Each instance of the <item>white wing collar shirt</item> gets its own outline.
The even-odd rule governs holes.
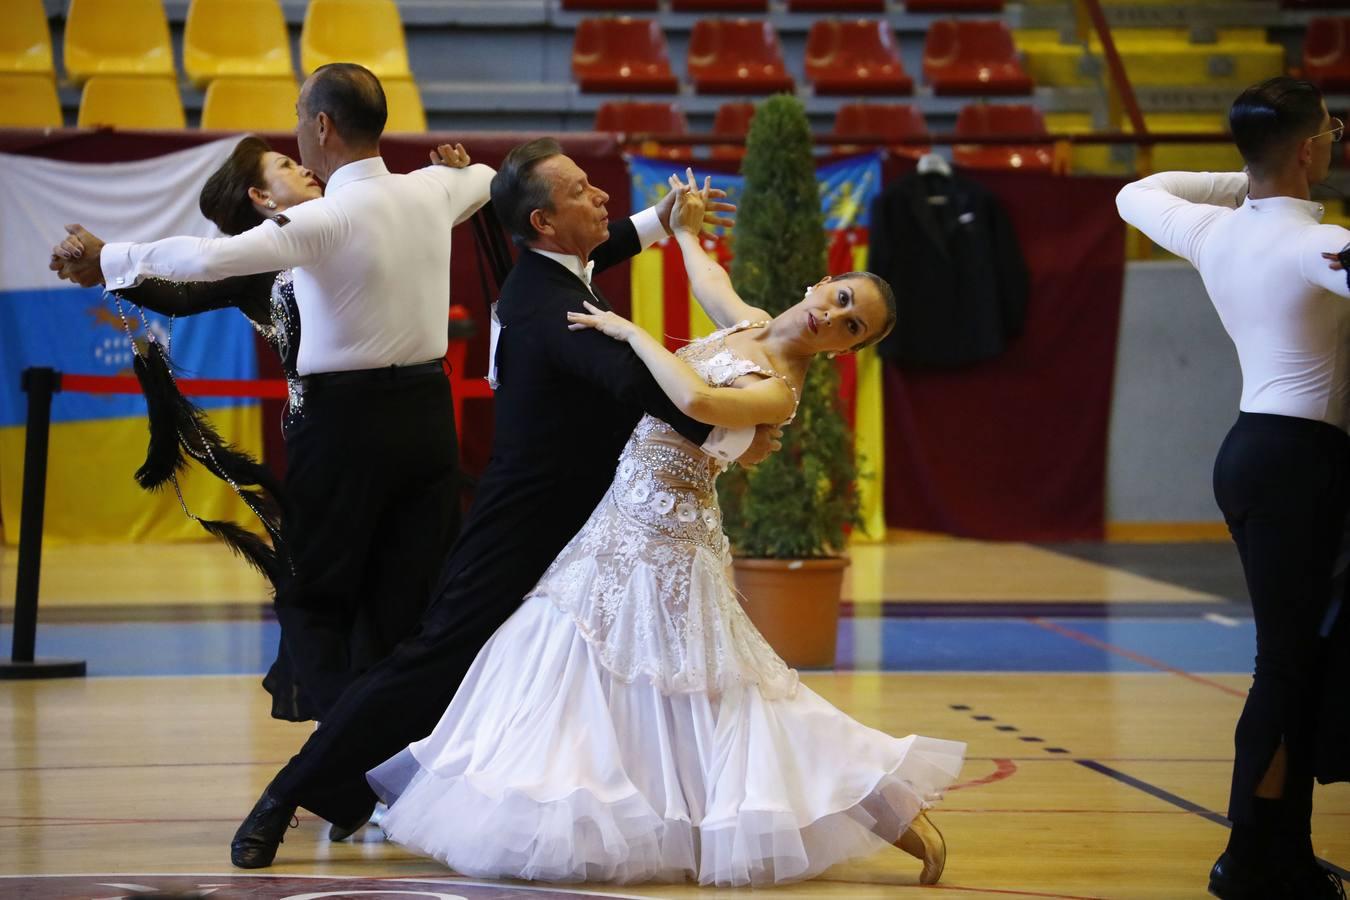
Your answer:
[[[1116,200],[1121,217],[1162,247],[1190,262],[1199,272],[1211,300],[1237,350],[1243,378],[1240,410],[1316,420],[1346,429],[1350,329],[1350,292],[1344,271],[1331,271],[1321,252],[1338,252],[1350,242],[1350,230],[1322,223],[1323,205],[1290,197],[1247,199],[1248,179],[1245,174],[1168,172],[1154,175],[1124,187]]]
[[[710,455],[728,462],[736,460],[748,449],[755,435],[755,428],[731,429],[715,426],[701,449]],[[650,207],[630,217],[640,243],[644,250],[667,234],[654,208]],[[593,260],[583,264],[578,256],[531,248],[532,251],[557,262],[581,280],[594,296],[592,284]],[[493,389],[497,388],[496,352],[502,328],[496,314],[495,303],[492,308],[488,381]]]
[[[106,243],[101,255],[102,272],[109,288],[132,286],[149,277],[181,281],[213,281],[232,276],[293,268],[294,288],[303,328],[297,368],[300,375],[418,364],[442,358],[446,352],[450,281],[451,229],[486,204],[494,169],[479,163],[462,169],[432,166],[406,174],[390,174],[382,158],[374,157],[346,164],[331,175],[324,197],[288,209],[284,215],[236,236],[210,239],[178,237],[147,243]]]

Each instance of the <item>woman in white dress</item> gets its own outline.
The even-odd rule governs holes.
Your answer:
[[[922,883],[936,883],[945,864],[945,842],[923,813],[959,775],[965,744],[916,736],[894,738],[850,719],[803,685],[754,628],[737,601],[714,485],[723,465],[651,416],[633,431],[608,494],[517,611],[484,646],[435,731],[368,774],[389,809],[381,824],[389,838],[467,875],[554,881],[695,881],[715,885],[774,884],[813,877],[832,865],[895,845],[923,861]],[[896,321],[890,287],[868,272],[832,277],[810,287],[801,303],[774,319],[742,302],[722,268],[702,251],[698,236],[707,197],[690,175],[671,220],[697,299],[722,329],[671,354],[639,328],[611,312],[569,313],[573,329],[594,328],[631,345],[670,397],[686,414],[713,425],[735,427],[792,421],[807,367],[815,354],[848,352],[881,339]]]

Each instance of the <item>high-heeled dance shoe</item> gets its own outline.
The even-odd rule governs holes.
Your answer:
[[[940,832],[925,813],[920,813],[910,824],[910,828],[894,843],[898,848],[923,862],[923,868],[919,880],[921,884],[930,885],[938,882],[944,872],[947,853],[945,840]]]

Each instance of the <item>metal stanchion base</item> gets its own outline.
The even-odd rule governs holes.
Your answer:
[[[30,662],[0,661],[0,680],[22,680],[86,677],[86,664],[85,660],[45,659],[40,658]]]

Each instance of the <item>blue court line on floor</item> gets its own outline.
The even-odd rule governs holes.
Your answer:
[[[1097,772],[1177,807],[1200,816],[1225,828],[1231,829],[1231,823],[1226,817],[1157,786],[1095,761],[1087,759],[1076,759],[1078,764],[1090,770]],[[1324,859],[1317,858],[1321,864],[1334,872],[1342,879],[1350,880],[1350,871]]]
[[[1183,671],[1245,674],[1250,672],[1254,638],[1249,621],[1232,628],[1201,619],[1183,620],[1170,619],[1113,621],[1074,619],[1045,619],[1137,655],[1138,659],[1061,634],[1026,619],[957,617],[920,619],[850,618],[840,620],[838,668],[859,671],[916,671],[1126,673],[1157,671],[1140,658],[1154,659]],[[38,627],[38,656],[86,659],[92,676],[262,674],[275,657],[280,630],[273,620],[47,624]],[[0,648],[8,647],[12,628],[0,625]]]

